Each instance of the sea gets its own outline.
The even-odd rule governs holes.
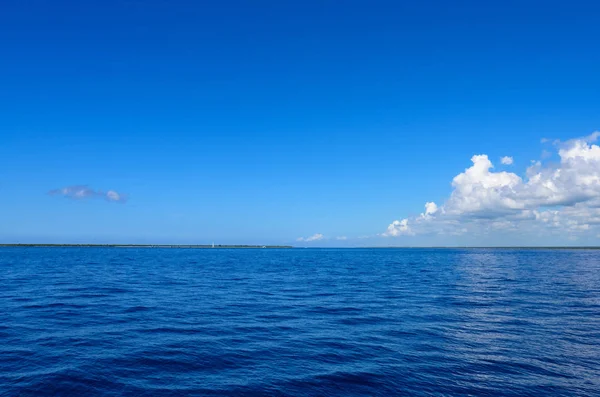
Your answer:
[[[567,249],[233,249],[0,247],[0,396],[600,396],[600,250]]]

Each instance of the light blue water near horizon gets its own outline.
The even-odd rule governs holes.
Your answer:
[[[591,396],[600,394],[600,250],[448,249],[290,249],[286,250],[91,248],[0,248],[0,396],[84,395],[89,396],[255,396],[388,396],[392,395]]]

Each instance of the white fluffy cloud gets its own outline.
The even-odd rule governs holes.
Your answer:
[[[501,163],[505,165],[512,165],[513,163],[513,158],[509,156],[505,156],[501,158]]]
[[[90,198],[103,198],[108,201],[113,202],[119,202],[124,203],[126,200],[126,196],[115,191],[111,190],[104,192],[100,190],[94,190],[85,185],[76,185],[52,190],[48,193],[51,195],[57,195],[72,199],[78,200]]]
[[[383,236],[395,236],[425,233],[460,234],[483,229],[516,231],[530,229],[542,233],[556,231],[570,234],[588,232],[600,225],[600,147],[594,143],[600,135],[600,131],[589,136],[564,142],[554,142],[561,160],[559,164],[534,162],[526,170],[522,176],[509,172],[494,172],[492,163],[486,154],[474,155],[471,159],[472,165],[453,179],[451,194],[441,207],[430,201],[425,204],[425,212],[416,217],[397,220],[390,224]],[[512,164],[512,157],[503,157],[500,161],[504,164]]]
[[[413,233],[408,224],[408,219],[403,219],[400,221],[396,220],[391,223],[388,227],[386,231],[382,235],[387,237],[390,236],[411,235]]]
[[[427,219],[438,212],[439,209],[437,205],[433,202],[426,202],[425,207],[425,212],[421,214],[421,218]]]
[[[297,238],[297,241],[301,241],[308,242],[316,241],[324,239],[324,235],[319,233],[317,233],[313,235],[308,237],[301,237]]]

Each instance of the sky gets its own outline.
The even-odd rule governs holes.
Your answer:
[[[5,0],[0,5],[0,243],[83,243],[284,244],[310,246],[598,245],[600,232],[600,151],[594,131],[600,130],[600,44],[598,26],[600,3],[592,1],[299,1],[73,1]]]

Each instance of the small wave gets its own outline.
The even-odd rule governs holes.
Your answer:
[[[37,304],[27,305],[23,305],[22,308],[27,309],[82,309],[88,307],[87,305],[83,305],[70,303],[55,302],[57,303]]]
[[[123,310],[124,313],[129,313],[144,312],[152,310],[152,308],[145,306],[132,306],[134,307],[129,307]]]
[[[201,332],[201,330],[194,328],[188,328],[166,327],[158,327],[154,328],[144,328],[133,330],[132,331],[140,333],[151,334],[176,334],[187,335],[196,334]]]

